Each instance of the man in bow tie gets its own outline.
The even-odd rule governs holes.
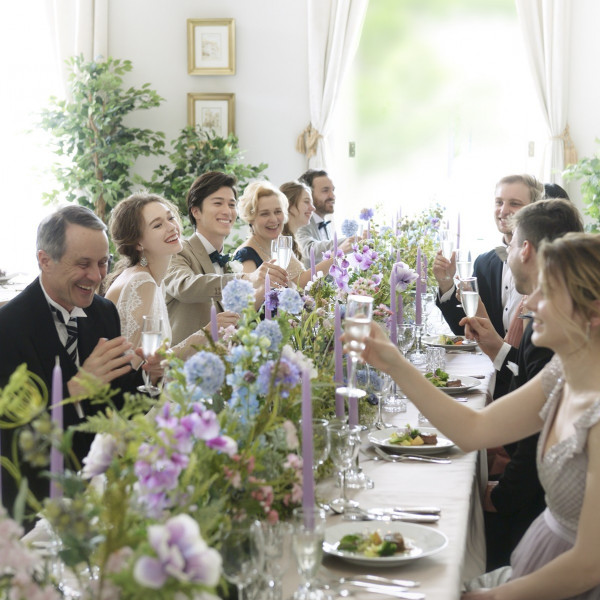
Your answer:
[[[222,254],[225,238],[230,234],[237,216],[237,194],[235,177],[221,172],[207,172],[196,179],[189,190],[187,198],[188,215],[196,233],[183,242],[183,250],[172,258],[169,270],[165,278],[166,299],[173,339],[175,345],[210,322],[210,306],[214,301],[218,312],[218,326],[223,327],[236,324],[240,317],[234,313],[224,312],[221,304],[222,288],[230,281],[238,276],[251,280],[256,290],[256,299],[259,304],[264,300],[264,279],[268,270],[272,285],[287,285],[287,272],[272,263],[265,263],[253,273],[236,275],[229,266],[229,256]]]
[[[299,228],[296,233],[296,240],[301,250],[305,266],[310,266],[310,252],[313,247],[315,263],[321,262],[323,253],[334,248],[334,229],[332,218],[334,212],[336,199],[335,192],[335,186],[325,170],[310,169],[300,176],[299,181],[310,188],[315,209],[308,224]],[[339,239],[339,247],[346,253],[350,251],[355,238]]]

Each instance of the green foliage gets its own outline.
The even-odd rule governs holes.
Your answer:
[[[164,133],[128,126],[124,122],[132,112],[159,106],[163,99],[145,83],[141,88],[123,88],[123,75],[132,70],[131,61],[108,58],[102,62],[86,62],[81,55],[67,59],[69,70],[69,100],[50,99],[50,106],[42,111],[39,126],[52,135],[56,154],[64,159],[54,164],[52,171],[61,187],[44,195],[48,201],[53,201],[63,194],[69,202],[75,201],[94,210],[101,219],[107,221],[109,212],[116,203],[132,191],[134,180],[131,174],[131,168],[140,156],[160,155],[164,153]]]
[[[600,232],[600,156],[597,154],[592,157],[586,157],[581,159],[575,164],[570,165],[563,173],[565,180],[581,180],[581,188],[582,198],[585,205],[584,213],[592,218],[594,222],[589,225],[588,229],[595,233]],[[596,139],[596,143],[600,143],[600,139]]]

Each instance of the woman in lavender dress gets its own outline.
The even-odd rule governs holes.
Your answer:
[[[553,350],[556,356],[539,375],[520,388],[477,412],[456,402],[429,384],[422,375],[401,357],[380,328],[373,326],[369,337],[365,339],[364,359],[378,368],[391,374],[424,415],[465,451],[504,444],[541,431],[537,455],[539,476],[546,493],[547,508],[531,526],[511,556],[512,570],[499,586],[463,593],[463,600],[497,599],[520,600],[600,599],[600,435],[600,235],[576,233],[542,245],[539,254],[541,276],[538,288],[527,300],[528,308],[533,311],[533,343]]]

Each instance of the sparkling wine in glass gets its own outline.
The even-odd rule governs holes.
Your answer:
[[[461,279],[459,283],[459,287],[461,303],[467,317],[473,317],[476,315],[479,303],[479,295],[477,278],[473,277],[468,277],[470,278]]]
[[[471,251],[464,249],[460,249],[456,251],[456,263],[457,275],[459,279],[464,279],[468,278],[472,276],[472,268]]]
[[[450,230],[444,229],[439,231],[439,236],[440,248],[444,257],[449,260],[451,259],[454,248],[455,237],[451,234]]]
[[[292,236],[288,236],[280,235],[277,241],[277,263],[282,269],[287,269],[289,265],[293,251],[292,246],[293,241]]]
[[[369,335],[372,318],[373,304],[373,297],[354,295],[349,295],[347,301],[345,318],[343,323],[348,342],[349,365],[347,386],[339,388],[337,391],[344,396],[360,398],[366,395],[364,391],[357,388],[355,380],[356,369],[356,365],[361,354],[365,347],[363,339]]]
[[[159,348],[163,340],[162,333],[162,320],[161,318],[148,315],[144,315],[142,327],[142,349],[145,360],[155,353]],[[155,396],[160,393],[160,389],[151,383],[150,376],[145,370],[141,370],[145,385],[137,387],[138,391],[145,393],[151,396]]]

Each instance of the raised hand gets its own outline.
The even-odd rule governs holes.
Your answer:
[[[456,272],[456,256],[454,251],[450,260],[444,257],[441,250],[437,252],[432,268],[433,273],[437,281],[442,295],[453,287],[453,278]]]

